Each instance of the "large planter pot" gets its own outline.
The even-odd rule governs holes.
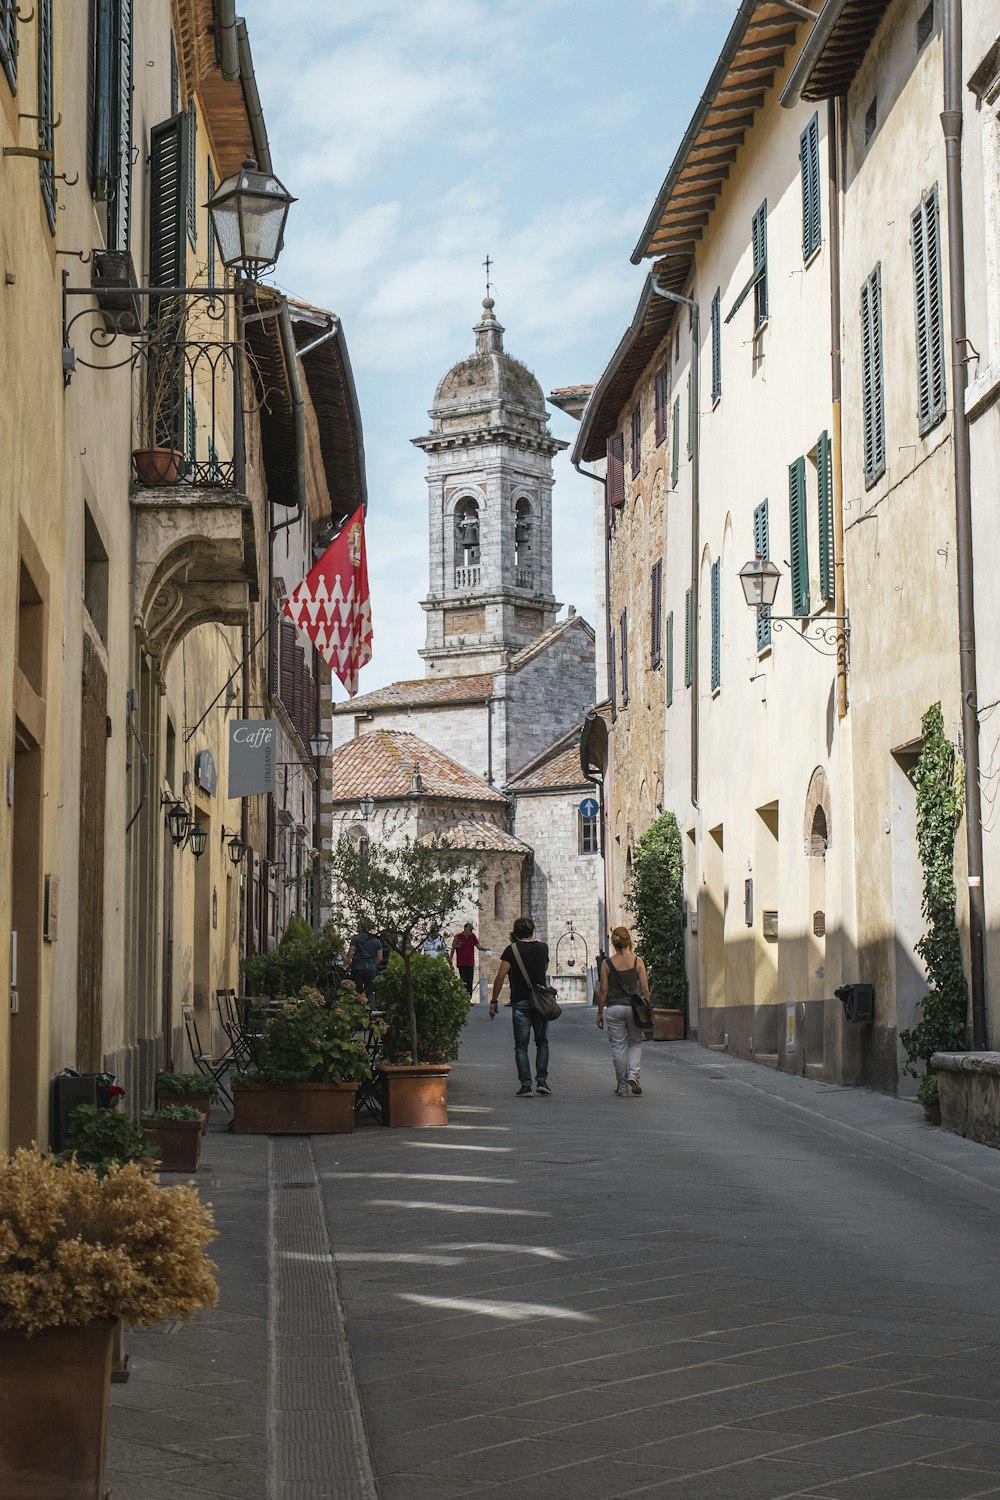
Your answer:
[[[0,1330],[0,1495],[13,1500],[104,1500],[105,1455],[115,1319],[104,1319],[82,1327],[56,1327],[28,1336]]]
[[[181,467],[184,457],[183,452],[167,447],[152,447],[133,450],[132,457],[133,465],[138,482],[145,487],[156,487],[175,484],[179,481]]]
[[[654,1006],[652,1010],[653,1022],[653,1041],[675,1041],[684,1039],[685,1031],[685,1019],[683,1010]]]
[[[159,1170],[163,1172],[196,1172],[199,1163],[205,1118],[203,1114],[194,1120],[170,1120],[145,1117],[141,1118],[141,1126],[148,1140],[160,1149]]]
[[[261,1084],[238,1085],[234,1089],[234,1129],[236,1133],[281,1134],[345,1133],[354,1130],[357,1083],[299,1083],[280,1086]]]
[[[383,1079],[382,1102],[382,1124],[392,1127],[421,1127],[446,1125],[448,1121],[447,1102],[447,1087],[451,1064],[379,1064],[379,1070]]]
[[[157,1094],[157,1106],[162,1109],[171,1105],[196,1107],[206,1117],[202,1129],[202,1135],[207,1131],[208,1118],[211,1104],[211,1096],[207,1091],[203,1093],[177,1094],[167,1091],[159,1090]]]

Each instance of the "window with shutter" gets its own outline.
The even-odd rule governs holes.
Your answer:
[[[769,535],[768,502],[766,499],[755,508],[753,516],[753,535],[755,555],[765,559],[769,558]],[[757,609],[756,640],[758,653],[767,648],[771,643],[772,638],[771,623],[771,606],[760,605]]]
[[[685,686],[691,687],[693,675],[693,596],[691,588],[688,588],[685,595],[685,671],[684,676]]]
[[[669,396],[669,378],[667,366],[663,365],[658,371],[655,378],[655,442],[658,447],[665,441],[667,435]]]
[[[197,152],[196,148],[197,138],[197,113],[195,101],[192,97],[188,102],[189,132],[188,171],[186,182],[186,222],[187,236],[193,249],[197,247]]]
[[[880,262],[863,284],[861,292],[862,353],[863,438],[864,478],[866,488],[871,488],[885,472],[885,440],[882,329],[881,267]]]
[[[711,309],[711,343],[712,365],[712,401],[714,406],[719,400],[722,392],[721,377],[721,290],[717,289],[712,300]]]
[[[185,190],[188,180],[190,147],[188,115],[181,112],[152,128],[150,135],[150,260],[149,267],[150,285],[157,287],[181,287],[186,283],[186,255],[184,217]]]
[[[111,37],[111,53],[108,74],[109,93],[107,175],[107,241],[109,248],[128,249],[130,236],[133,156],[132,106],[133,102],[133,0],[112,0]]]
[[[940,249],[940,221],[938,188],[936,183],[911,216],[911,233],[914,280],[918,391],[917,410],[920,434],[925,434],[946,414],[945,354],[942,297],[942,273]]]
[[[295,660],[296,631],[294,624],[283,616],[280,625],[281,644],[280,649],[280,670],[278,690],[282,702],[290,714],[294,700]]]
[[[767,251],[767,204],[766,199],[754,215],[752,225],[752,246],[754,273],[756,278],[754,286],[754,306],[755,310],[754,327],[755,333],[761,327],[768,317]]]
[[[807,617],[810,612],[808,551],[808,528],[806,507],[805,458],[798,458],[789,468],[789,502],[792,600],[793,614],[798,617]]]
[[[622,609],[620,616],[621,681],[622,702],[623,707],[628,705],[629,699],[629,668],[628,645],[628,630],[627,609]]]
[[[832,456],[831,443],[828,433],[823,431],[817,444],[818,516],[820,593],[825,602],[832,601],[834,594],[833,525],[832,502]]]
[[[609,695],[613,721],[617,716],[617,693],[616,650],[616,637],[613,629],[609,633]]]
[[[671,469],[671,485],[675,490],[678,484],[679,472],[680,413],[680,396],[675,399],[673,411],[673,423]]]
[[[638,398],[633,408],[631,420],[631,472],[633,479],[639,474],[641,463],[641,404]]]
[[[305,660],[303,648],[296,638],[293,653],[294,664],[293,671],[293,698],[291,714],[293,724],[300,736],[303,735],[305,717]]]
[[[650,658],[651,666],[655,668],[660,664],[662,651],[662,559],[658,559],[654,564],[651,571],[651,651]]]
[[[720,560],[716,559],[711,568],[711,686],[713,693],[721,687],[721,583]]]
[[[665,698],[667,707],[672,706],[674,681],[673,677],[674,667],[674,616],[672,610],[666,616],[664,649],[665,653]]]
[[[270,614],[270,625],[268,645],[269,649],[269,675],[268,688],[269,696],[273,698],[279,695],[280,687],[280,647],[282,618],[276,605],[272,604]]]
[[[210,288],[214,288],[217,284],[216,277],[216,240],[210,215],[208,221],[207,248],[207,283]],[[216,186],[214,172],[210,159],[207,164],[207,201],[211,202]]]
[[[37,37],[38,59],[37,96],[37,126],[39,150],[48,155],[39,159],[40,187],[50,231],[54,234],[56,225],[56,200],[54,146],[53,29],[52,0],[37,0]],[[0,0],[1,4],[10,0]]]
[[[170,38],[170,82],[171,104],[171,114],[176,115],[179,110],[179,72],[175,37],[171,29]]]
[[[12,91],[16,92],[18,47],[16,6],[8,0],[4,0],[0,7],[0,64]]]
[[[821,195],[819,145],[819,124],[817,112],[811,119],[800,137],[800,160],[802,199],[802,236],[803,260],[808,262],[821,244]]]
[[[688,415],[686,453],[689,458],[693,451],[694,411],[695,400],[693,388],[693,371],[689,369],[687,381]]]
[[[608,503],[611,508],[620,508],[624,503],[625,496],[624,477],[624,439],[622,433],[617,433],[607,440],[607,489]]]

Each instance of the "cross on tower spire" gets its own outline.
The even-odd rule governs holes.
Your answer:
[[[487,253],[486,260],[482,263],[486,271],[486,297],[490,298],[491,287],[490,272],[491,268],[495,263]]]

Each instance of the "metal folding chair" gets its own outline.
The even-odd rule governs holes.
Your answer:
[[[222,1081],[230,1065],[231,1059],[228,1054],[219,1059],[207,1051],[202,1046],[197,1023],[193,1008],[185,1006],[182,1010],[185,1029],[189,1048],[195,1068],[204,1076],[212,1079],[217,1086],[228,1110],[232,1113],[232,1097]]]
[[[216,989],[216,999],[221,1024],[230,1044],[228,1052],[236,1066],[242,1069],[256,1061],[256,1045],[263,1033],[252,1027],[249,1020],[249,1005],[242,1016],[235,989]]]

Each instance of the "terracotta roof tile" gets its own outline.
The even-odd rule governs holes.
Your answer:
[[[332,796],[333,803],[354,802],[368,796],[378,799],[398,799],[413,795],[414,768],[419,766],[421,796],[501,804],[506,799],[482,779],[415,735],[402,731],[376,730],[341,745],[331,756]]]
[[[493,823],[485,819],[470,817],[451,821],[439,830],[439,836],[447,843],[458,849],[511,853],[522,855],[532,852],[529,846]]]
[[[335,714],[355,714],[373,709],[415,706],[430,706],[447,703],[483,702],[491,696],[493,685],[492,673],[464,676],[434,677],[400,681],[335,705],[333,710]]]
[[[582,775],[580,759],[580,742],[581,726],[578,725],[512,777],[508,783],[508,791],[516,795],[525,792],[564,789],[568,790],[587,789],[592,785]]]

